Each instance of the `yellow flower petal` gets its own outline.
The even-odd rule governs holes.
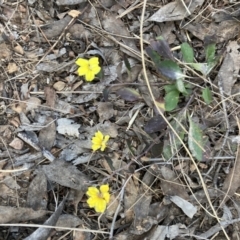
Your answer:
[[[86,81],[91,81],[95,78],[95,74],[91,71],[88,70],[85,74],[85,77]]]
[[[95,144],[101,145],[102,142],[101,139],[97,138],[98,137],[93,137],[92,139],[92,143]]]
[[[98,196],[99,192],[99,190],[95,187],[89,187],[87,193],[86,194],[90,197],[94,197]]]
[[[89,63],[89,61],[85,59],[81,58],[78,58],[75,62],[78,66],[87,67],[88,67]]]
[[[88,70],[89,69],[87,69],[84,67],[79,67],[77,71],[79,76],[84,76]]]
[[[109,192],[109,185],[107,184],[105,185],[101,185],[100,188],[100,192],[103,193]]]
[[[109,141],[110,136],[108,135],[106,135],[103,140],[104,143],[107,143],[108,139]]]
[[[98,150],[101,146],[102,145],[98,145],[94,144],[92,146],[92,150],[94,151]]]
[[[97,57],[93,57],[89,60],[89,64],[92,65],[99,65],[99,59]]]
[[[90,208],[94,208],[97,201],[96,198],[94,198],[90,197],[87,201],[88,204]]]
[[[95,75],[99,73],[101,69],[101,67],[97,66],[92,67],[91,65],[91,70]]]
[[[104,137],[101,131],[97,131],[95,134],[95,136],[101,140],[101,142],[104,138]]]
[[[103,213],[105,211],[106,207],[106,205],[107,205],[105,200],[101,199],[99,199],[95,206],[95,211],[99,213]]]
[[[105,199],[106,203],[109,203],[110,199],[110,194],[107,192],[103,193],[102,194],[103,198]]]

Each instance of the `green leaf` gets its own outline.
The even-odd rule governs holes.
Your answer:
[[[142,98],[138,91],[134,90],[136,89],[130,88],[123,88],[117,91],[118,96],[119,94],[121,98],[127,101],[133,102],[131,101],[136,101]]]
[[[210,104],[212,100],[212,93],[208,87],[207,87],[205,88],[204,88],[202,92],[202,96],[206,104]]]
[[[187,93],[183,80],[182,82],[182,79],[177,79],[176,84],[176,88],[177,86],[178,91],[184,94],[188,94]]]
[[[157,70],[164,76],[171,80],[176,80],[183,77],[184,76],[179,66],[174,62],[170,60],[165,60],[163,61],[162,61],[158,64],[156,64]]]
[[[179,91],[175,90],[176,91],[171,91],[168,93],[166,95],[164,99],[165,101],[165,110],[167,111],[171,111],[176,108],[177,105],[179,100]]]
[[[183,57],[184,62],[189,63],[193,63],[194,61],[194,53],[193,49],[189,44],[185,42],[186,43],[182,43],[181,46],[181,50]]]
[[[208,67],[207,63],[191,63],[191,66],[196,70],[200,72],[205,76],[207,75],[208,71]]]
[[[182,145],[181,141],[178,139],[172,131],[170,131],[169,134],[170,139],[166,139],[164,140],[163,155],[166,160],[168,160],[177,153],[179,149]],[[170,123],[173,128],[179,136],[181,140],[183,140],[185,136],[185,131],[182,127],[182,126],[186,127],[186,112],[181,111],[178,115],[176,119],[177,120],[172,120]]]
[[[176,84],[172,84],[168,85],[165,85],[164,88],[165,92],[167,93],[171,91],[177,90]]]
[[[126,67],[129,72],[131,72],[131,66],[128,59],[126,55],[124,53],[123,57],[123,60]]]
[[[202,161],[203,157],[203,138],[202,131],[198,125],[192,121],[191,117],[189,117],[189,128],[188,141],[188,145],[191,152],[194,158],[195,157],[198,161]]]
[[[207,63],[191,63],[191,65],[195,70],[199,71],[205,76],[207,76],[215,66],[217,64],[217,60],[215,60],[215,61]]]
[[[205,46],[205,52],[207,64],[208,63],[214,62],[215,59],[216,45],[215,43],[210,43],[212,44],[207,44],[209,45]]]

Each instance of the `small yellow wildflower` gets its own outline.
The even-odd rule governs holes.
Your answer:
[[[110,198],[109,190],[109,186],[107,185],[101,185],[100,187],[100,191],[95,187],[89,187],[87,192],[85,193],[87,194],[89,198],[88,198],[87,202],[90,208],[94,208],[96,212],[101,213],[102,213],[105,211],[106,207],[109,202]]]
[[[92,139],[92,150],[95,151],[99,149],[101,149],[101,151],[104,151],[106,147],[106,144],[110,137],[109,135],[104,136],[101,131],[97,131],[95,134],[95,135]]]
[[[95,77],[95,75],[99,73],[101,69],[101,67],[99,65],[99,59],[96,57],[92,57],[91,59],[87,60],[82,58],[78,58],[75,63],[79,66],[78,71],[78,75],[81,76],[85,76],[86,81],[92,81]]]

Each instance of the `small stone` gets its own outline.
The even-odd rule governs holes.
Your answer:
[[[22,149],[24,144],[22,140],[18,138],[14,138],[13,141],[8,145],[17,150],[21,150]]]
[[[56,82],[53,86],[54,89],[58,91],[62,91],[65,87],[67,85],[63,82],[61,81],[57,81],[59,82]]]

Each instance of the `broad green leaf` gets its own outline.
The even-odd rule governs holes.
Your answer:
[[[191,65],[195,70],[199,71],[205,76],[207,76],[215,66],[217,64],[217,60],[212,62],[206,63],[191,63]]]
[[[170,59],[174,61],[174,58],[170,48],[167,42],[166,42],[162,36],[160,36],[155,39],[159,41],[155,41],[151,40],[150,43],[151,48],[155,51],[161,56],[165,58]]]
[[[203,138],[202,131],[199,126],[195,123],[193,121],[190,116],[189,118],[189,127],[188,142],[188,146],[194,158],[195,157],[198,161],[202,161],[203,157]]]
[[[208,67],[207,63],[191,63],[191,66],[196,70],[200,72],[205,76],[207,75],[208,71]]]
[[[208,36],[204,38],[205,43],[204,46],[205,52],[207,63],[213,62],[215,59],[216,45],[215,40],[210,36]]]
[[[162,75],[166,77],[170,80],[176,80],[183,77],[184,76],[180,68],[176,63],[171,60],[166,60],[162,61],[158,64],[156,64],[157,69]]]
[[[182,79],[177,79],[176,84],[176,88],[177,86],[178,91],[184,94],[188,94],[187,93],[183,80],[182,82]]]
[[[121,98],[127,101],[136,101],[142,98],[138,91],[134,90],[136,89],[130,88],[123,88],[117,91],[118,96],[119,94]]]
[[[164,88],[165,92],[167,93],[171,91],[177,90],[176,84],[172,84],[168,85],[165,85]]]
[[[175,90],[176,91],[172,91],[166,94],[165,99],[164,97],[165,103],[165,110],[167,111],[171,111],[176,108],[177,105],[179,100],[179,91]]]
[[[206,104],[210,104],[212,100],[212,93],[208,87],[207,87],[205,88],[204,88],[202,92],[202,96]]]
[[[194,61],[194,52],[192,48],[189,44],[185,42],[186,43],[182,43],[181,46],[181,50],[183,57],[184,62],[189,63],[193,63]]]

